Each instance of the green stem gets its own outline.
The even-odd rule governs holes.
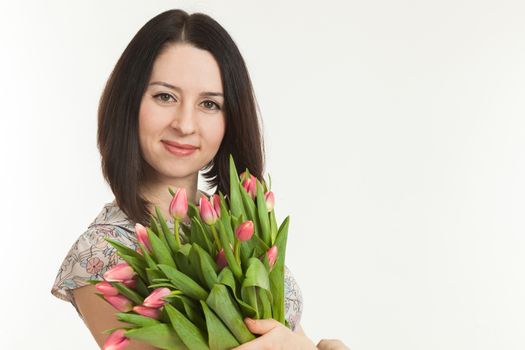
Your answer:
[[[235,239],[234,246],[234,256],[238,264],[240,265],[240,241],[237,239]]]
[[[218,251],[220,251],[222,247],[217,233],[214,225],[210,225],[215,242],[217,246]]]
[[[179,231],[179,219],[175,218],[175,215],[174,217],[175,221],[174,232],[177,243],[179,247],[181,246],[180,242]]]

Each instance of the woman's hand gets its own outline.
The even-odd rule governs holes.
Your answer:
[[[317,345],[317,349],[322,350],[350,350],[342,341],[335,339],[322,339]]]
[[[317,349],[314,343],[304,335],[293,332],[288,328],[276,320],[272,319],[267,319],[253,320],[249,318],[245,318],[245,323],[250,331],[254,334],[259,334],[261,336],[251,341],[234,348],[230,350],[269,350],[273,349],[294,350],[300,350]]]

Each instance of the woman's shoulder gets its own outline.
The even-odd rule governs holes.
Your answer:
[[[71,291],[76,288],[88,285],[87,280],[103,280],[102,275],[114,266],[123,261],[117,254],[116,249],[107,242],[106,238],[115,240],[135,250],[137,246],[137,240],[133,230],[133,226],[114,201],[105,204],[100,212],[93,221],[89,224],[87,229],[78,236],[65,256],[57,273],[51,292],[54,296],[66,301],[72,301]]]

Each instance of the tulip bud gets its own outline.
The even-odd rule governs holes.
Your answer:
[[[123,335],[127,331],[124,329],[118,329],[109,335],[104,344],[102,348],[102,350],[123,350],[130,342],[130,340]]]
[[[257,180],[254,175],[249,174],[251,175],[250,178],[245,180],[242,185],[243,187],[253,200],[256,196],[256,190]]]
[[[275,202],[274,193],[271,191],[269,191],[265,193],[265,202],[267,209],[268,212],[271,212],[274,208]]]
[[[218,253],[216,258],[216,262],[220,270],[221,270],[225,267],[228,266],[228,262],[225,256],[225,254],[224,249],[221,249]]]
[[[132,302],[127,298],[124,296],[120,294],[112,296],[113,295],[104,295],[105,300],[106,300],[116,309],[121,312],[128,312],[132,310],[133,306]]]
[[[212,198],[213,202],[213,206],[215,211],[215,213],[219,219],[221,212],[220,201],[220,197],[218,194],[214,194]]]
[[[133,311],[143,316],[155,319],[159,319],[161,314],[160,309],[147,307],[145,306],[138,305],[133,307]]]
[[[111,269],[105,272],[103,276],[106,281],[115,282],[123,282],[128,280],[132,280],[136,275],[136,272],[126,263],[121,263],[116,265]]]
[[[186,193],[186,189],[182,187],[179,187],[176,192],[171,201],[169,207],[169,211],[170,215],[175,217],[177,219],[182,219],[186,217],[188,210],[188,202]]]
[[[148,235],[147,230],[144,226],[139,223],[135,223],[135,231],[139,242],[144,246],[145,246],[148,251],[149,252],[153,251],[152,250],[151,244]]]
[[[277,246],[274,245],[268,250],[266,254],[268,257],[270,269],[272,269],[273,266],[277,258],[278,251],[277,250]]]
[[[205,196],[201,196],[199,206],[200,215],[204,222],[210,226],[214,224],[217,220],[217,214],[216,214],[214,209],[208,200]]]
[[[235,232],[237,237],[240,241],[245,241],[249,240],[252,236],[254,232],[254,225],[252,221],[248,220],[239,225]]]
[[[118,290],[108,282],[104,281],[99,283],[98,283],[95,285],[96,289],[104,295],[107,296],[114,296],[119,294]]]
[[[136,286],[136,279],[132,279],[130,280],[126,280],[122,282],[126,287],[131,288],[135,288]]]
[[[143,306],[150,308],[159,308],[163,306],[166,302],[163,298],[171,293],[170,289],[166,288],[156,288],[150,295],[144,299],[143,304]]]

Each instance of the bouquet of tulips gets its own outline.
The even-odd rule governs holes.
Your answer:
[[[214,195],[210,201],[205,196],[201,196],[198,207],[188,202],[184,188],[169,190],[173,197],[168,211],[174,220],[174,230],[170,230],[158,207],[154,208],[157,216],[152,215],[149,228],[137,223],[135,227],[139,247],[136,251],[114,240],[106,239],[116,250],[118,255],[126,262],[117,265],[103,275],[104,281],[91,281],[99,291],[98,295],[119,311],[116,315],[119,320],[130,325],[104,331],[109,334],[103,349],[124,349],[132,338],[162,349],[230,349],[256,338],[244,324],[244,316],[255,319],[272,318],[290,327],[285,317],[284,294],[284,267],[289,217],[285,218],[278,228],[274,212],[274,196],[264,181],[260,181],[246,169],[239,177],[232,157],[230,154],[230,193],[228,198],[221,193]],[[182,221],[186,216],[192,221],[188,224]],[[179,227],[184,232],[183,240],[179,235]]]

